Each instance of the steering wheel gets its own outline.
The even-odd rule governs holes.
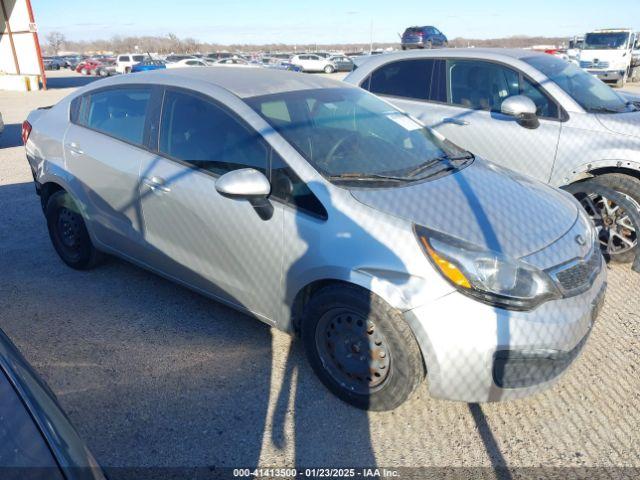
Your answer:
[[[351,132],[339,140],[335,144],[326,155],[324,163],[328,166],[335,160],[336,153],[344,146],[347,141],[359,140],[359,134],[355,132]]]

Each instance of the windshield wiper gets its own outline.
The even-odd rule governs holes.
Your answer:
[[[593,107],[588,110],[592,113],[613,113],[611,114],[626,113],[623,111],[621,111],[613,108],[601,106],[599,107]]]
[[[340,174],[328,176],[329,180],[344,180],[367,181],[375,181],[386,180],[406,182],[415,180],[412,178],[406,177],[372,173],[356,172],[348,172]]]
[[[419,166],[407,173],[407,176],[412,178],[425,171],[432,167],[434,165],[443,161],[450,161],[467,160],[475,158],[472,154],[468,153],[468,154],[456,157],[444,156],[434,158],[430,160]],[[447,168],[450,170],[453,168],[449,167]]]

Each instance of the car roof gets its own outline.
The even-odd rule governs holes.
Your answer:
[[[324,88],[356,88],[351,85],[332,79],[316,75],[270,69],[248,69],[240,67],[231,67],[227,68],[211,67],[191,68],[187,67],[136,73],[135,76],[131,75],[120,76],[98,82],[103,85],[112,84],[140,83],[141,80],[156,84],[171,83],[176,80],[199,83],[205,83],[222,88],[241,98],[247,98],[257,96],[304,90]]]
[[[445,48],[441,49],[432,49],[404,51],[371,56],[371,60],[379,58],[381,63],[386,63],[391,60],[397,60],[407,58],[435,58],[446,57],[473,58],[493,60],[497,61],[502,60],[515,59],[519,60],[534,56],[544,56],[549,54],[532,50],[500,48]]]

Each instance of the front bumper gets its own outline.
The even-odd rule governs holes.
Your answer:
[[[498,401],[522,397],[541,391],[552,385],[580,353],[604,299],[606,287],[606,269],[604,265],[591,287],[580,295],[548,302],[531,311],[519,312],[505,310],[481,303],[458,292],[454,292],[424,306],[405,312],[405,317],[415,333],[426,363],[429,391],[433,397],[468,402]]]
[[[599,79],[605,81],[617,81],[623,78],[626,70],[602,70],[588,69],[587,72],[595,76]]]

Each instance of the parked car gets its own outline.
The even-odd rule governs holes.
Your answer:
[[[170,63],[167,63],[166,66],[168,68],[175,68],[196,67],[203,67],[208,66],[207,61],[199,59],[193,58],[185,59]]]
[[[4,123],[3,121],[1,111],[0,113],[0,134],[1,136],[4,131]]]
[[[338,55],[329,57],[329,61],[335,66],[336,71],[341,72],[351,72],[354,68],[354,63],[349,57],[342,55]]]
[[[134,65],[133,65],[131,69],[131,73],[156,70],[168,68],[167,67],[166,61],[160,60],[147,59]]]
[[[580,352],[604,296],[606,272],[590,220],[573,196],[490,163],[455,146],[384,101],[359,88],[333,80],[265,69],[204,68],[139,73],[134,84],[127,77],[112,77],[74,92],[50,109],[30,112],[27,121],[26,152],[55,250],[70,268],[87,269],[97,265],[104,252],[122,257],[289,332],[299,331],[310,363],[324,384],[341,398],[359,408],[392,409],[407,399],[426,374],[434,396],[471,402],[513,398],[541,390],[551,384]]]
[[[63,58],[65,62],[65,67],[72,70],[76,70],[78,64],[87,59],[89,57],[82,55],[71,55],[73,56],[69,56],[63,57]]]
[[[401,49],[403,50],[419,48],[420,49],[430,49],[434,47],[446,47],[448,44],[448,40],[446,36],[436,28],[432,26],[417,26],[407,28],[401,36]]]
[[[262,65],[268,68],[282,70],[298,72],[302,72],[302,68],[298,65],[295,65],[289,62],[285,61],[275,61],[275,62],[264,64]]]
[[[223,59],[212,61],[211,60],[205,61],[206,65],[214,66],[233,67],[246,67],[253,68],[261,66],[256,63],[252,63],[246,60],[239,58],[223,58]]]
[[[116,69],[116,59],[107,59],[100,62],[96,69],[94,74],[101,77],[106,77],[117,74]]]
[[[292,57],[290,61],[292,64],[300,66],[303,72],[316,72],[333,73],[336,69],[335,65],[328,59],[315,54],[299,54]]]
[[[135,54],[123,54],[117,56],[116,63],[116,73],[130,73],[134,64],[142,62],[150,57],[147,55]]]
[[[173,63],[178,62],[182,60],[192,59],[196,59],[198,58],[192,55],[187,55],[171,54],[173,55],[168,55],[164,60],[168,63]]]
[[[46,71],[47,70],[59,70],[65,66],[65,62],[58,58],[54,57],[43,57],[43,65]]]
[[[458,145],[494,162],[557,187],[564,187],[588,180],[592,193],[584,202],[598,228],[603,250],[614,260],[625,262],[634,259],[638,228],[629,217],[629,210],[640,205],[640,107],[617,93],[599,80],[572,64],[554,56],[525,50],[485,49],[476,48],[390,54],[367,61],[344,80],[383,97]],[[607,187],[622,193],[631,202],[616,201],[603,193],[598,187]]]
[[[3,472],[3,478],[24,478],[82,480],[105,480],[104,476],[96,461],[83,442],[56,400],[55,396],[27,362],[4,332],[0,329],[0,468]]]
[[[76,72],[85,75],[94,75],[97,70],[102,63],[101,61],[94,59],[88,59],[78,64],[76,68]]]

